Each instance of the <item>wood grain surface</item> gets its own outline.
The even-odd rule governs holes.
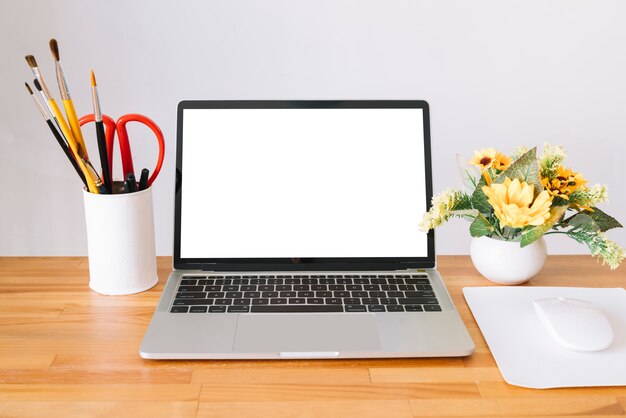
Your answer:
[[[138,349],[170,270],[171,258],[158,258],[160,284],[148,292],[127,296],[102,296],[88,289],[88,261],[81,257],[45,258],[0,258],[0,417],[394,417],[551,416],[601,417],[626,414],[626,387],[535,390],[516,387],[505,383],[462,295],[462,287],[492,284],[479,276],[465,255],[438,258],[439,269],[476,345],[476,354],[466,358],[260,361],[150,361],[139,358]],[[588,256],[550,256],[542,272],[526,285],[608,287],[626,287],[626,269],[611,271]]]

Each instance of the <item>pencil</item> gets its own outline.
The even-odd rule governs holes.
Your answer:
[[[38,109],[52,132],[59,145],[62,149],[84,184],[86,187],[87,185],[86,180],[78,164],[72,155],[69,149],[62,136],[55,125],[51,120],[48,114],[42,104],[37,99],[28,83],[24,83],[35,104]]]

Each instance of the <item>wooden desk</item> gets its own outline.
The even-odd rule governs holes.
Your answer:
[[[477,347],[476,354],[467,358],[369,360],[265,361],[150,361],[139,358],[138,349],[172,264],[170,258],[159,258],[159,286],[142,294],[117,297],[99,295],[88,288],[88,267],[86,258],[0,258],[0,417],[140,417],[217,417],[228,416],[307,417],[516,416],[601,416],[626,414],[626,387],[535,390],[513,387],[504,382],[461,294],[462,286],[490,284],[476,273],[467,257],[440,257],[440,270]],[[621,287],[626,286],[626,267],[612,272],[587,256],[553,256],[530,285]]]

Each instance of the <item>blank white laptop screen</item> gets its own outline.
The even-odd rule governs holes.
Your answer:
[[[185,109],[183,115],[182,187],[180,258],[298,258],[355,257],[427,257],[427,235],[417,228],[426,208],[423,109]]]

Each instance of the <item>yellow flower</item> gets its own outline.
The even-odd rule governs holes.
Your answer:
[[[499,152],[496,152],[496,156],[492,166],[494,168],[497,170],[503,171],[507,169],[511,164],[511,158]]]
[[[509,167],[511,163],[511,159],[507,156],[499,152],[494,148],[489,148],[483,149],[474,153],[474,157],[468,162],[479,167],[483,170],[491,168],[502,171]]]
[[[484,169],[491,168],[496,158],[496,150],[493,148],[486,149],[482,149],[479,151],[475,151],[474,156],[468,163],[475,165],[484,170]]]
[[[576,190],[587,183],[580,173],[573,172],[571,169],[560,166],[557,170],[555,177],[551,179],[547,178],[541,178],[542,186],[553,196],[557,196],[564,199],[569,200],[569,195]]]
[[[517,178],[513,180],[507,177],[503,184],[493,184],[490,186],[483,186],[482,190],[488,198],[490,204],[494,209],[494,211],[502,226],[509,226],[515,228],[520,228],[530,225],[541,225],[550,217],[549,210],[552,203],[550,195],[547,191],[543,191],[533,200],[534,192],[534,186],[524,182],[520,182]]]

